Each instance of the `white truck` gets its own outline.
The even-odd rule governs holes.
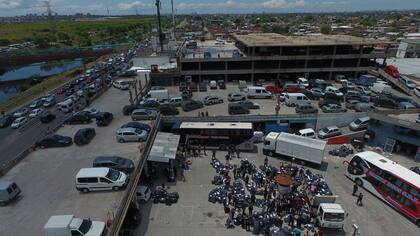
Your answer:
[[[154,98],[158,99],[159,102],[162,102],[169,101],[169,93],[167,89],[162,89],[164,90],[151,90],[145,95],[144,100],[150,98]]]
[[[58,215],[54,216],[51,216],[47,222],[44,227],[45,236],[71,236],[75,235],[86,236],[101,236],[106,235],[106,230],[105,223],[100,221],[92,221],[89,219],[84,219],[76,218],[72,215]]]
[[[314,139],[283,132],[279,133],[275,132],[270,132],[265,138],[264,142],[263,151],[265,155],[273,156],[278,155],[294,158],[307,162],[314,163],[319,165],[323,162],[326,141]]]
[[[323,228],[338,229],[343,229],[345,220],[346,214],[344,210],[340,204],[334,203],[320,203],[317,212],[317,222],[319,226]]]

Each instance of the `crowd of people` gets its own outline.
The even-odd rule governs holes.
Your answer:
[[[258,168],[250,161],[246,160],[241,160],[239,165],[232,164],[232,158],[234,158],[234,152],[229,151],[226,157],[226,161],[224,164],[213,155],[211,160],[211,164],[218,174],[213,178],[213,183],[218,186],[210,192],[209,197],[210,202],[223,204],[224,211],[227,215],[226,226],[229,229],[236,227],[242,227],[244,230],[251,231],[256,234],[273,235],[323,235],[323,231],[319,228],[315,226],[316,218],[316,210],[312,207],[310,198],[308,193],[319,194],[331,194],[328,187],[322,177],[313,174],[308,170],[302,167],[298,167],[282,163],[279,168],[269,165],[267,157],[264,161],[264,164]],[[286,192],[279,187],[275,177],[279,175],[286,175],[291,177],[292,181]],[[241,158],[237,154],[235,158]]]

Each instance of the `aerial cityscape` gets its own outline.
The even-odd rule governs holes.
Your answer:
[[[172,236],[189,235],[225,236],[242,235],[286,236],[415,236],[420,232],[420,1],[360,0],[218,0],[214,1],[198,0],[0,0],[0,236]]]

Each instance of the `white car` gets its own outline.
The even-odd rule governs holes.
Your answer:
[[[416,123],[420,123],[420,114],[418,114],[416,119]]]
[[[17,118],[25,116],[29,113],[29,109],[27,108],[22,108],[20,109],[19,109],[16,111],[15,112],[13,115],[16,119]]]
[[[15,129],[19,128],[25,124],[28,120],[26,117],[20,117],[16,119],[15,119],[13,123],[11,125],[12,128]]]
[[[414,94],[418,97],[420,98],[420,85],[418,88],[417,86],[414,90]]]
[[[136,191],[137,199],[140,203],[144,203],[148,202],[151,197],[151,191],[149,187],[141,185],[138,185]]]
[[[34,118],[41,114],[44,110],[45,109],[43,109],[37,108],[39,109],[35,109],[30,112],[29,117],[30,118]]]
[[[236,92],[231,92],[233,93],[229,93],[228,96],[228,101],[233,101],[231,102],[245,100],[246,98],[244,94]]]
[[[100,112],[101,111],[95,108],[87,108],[82,111],[84,111],[88,112],[90,115],[95,116],[96,114]]]

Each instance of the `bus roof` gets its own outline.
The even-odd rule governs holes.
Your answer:
[[[391,160],[390,160],[383,156],[377,153],[370,151],[364,151],[366,152],[357,153],[356,155],[363,159],[364,159],[370,162],[380,168],[386,171],[395,175],[400,178],[417,187],[418,188],[420,188],[420,176],[416,173],[401,165]]]
[[[182,122],[180,126],[180,129],[251,129],[252,131],[252,123],[246,123],[248,122],[243,123],[235,122],[237,123],[223,122]]]

